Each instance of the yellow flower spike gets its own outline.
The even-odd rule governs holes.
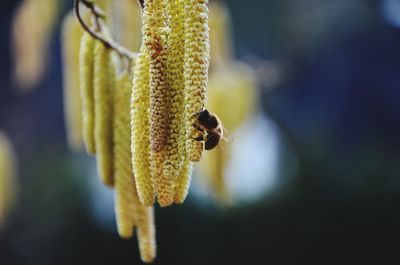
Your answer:
[[[63,74],[64,108],[68,144],[70,148],[75,151],[81,151],[83,146],[82,125],[82,106],[80,92],[79,69],[79,52],[81,39],[83,31],[72,11],[64,19],[62,26],[62,34],[61,32],[62,40]]]
[[[141,207],[137,195],[136,186],[132,172],[130,143],[131,141],[130,118],[130,102],[132,81],[128,72],[124,72],[117,80],[114,99],[114,118],[113,122],[114,152],[114,167],[115,189],[115,212],[118,230],[119,235],[123,238],[129,238],[133,235],[134,223],[134,218],[133,214],[137,211],[136,207]]]
[[[183,164],[181,174],[176,181],[175,188],[175,192],[174,203],[181,204],[184,202],[187,196],[189,190],[192,172],[193,166],[192,162],[187,158],[186,158]]]
[[[157,152],[151,151],[151,159],[153,179],[155,179],[156,183],[156,189],[157,201],[161,207],[165,207],[169,206],[173,204],[174,196],[174,178],[168,175],[163,174],[163,167],[166,155],[166,151]]]
[[[10,142],[7,136],[0,131],[0,228],[5,221],[10,210],[14,203],[16,195],[16,185],[15,181],[16,175],[16,159],[14,151]]]
[[[45,71],[47,62],[48,48],[50,42],[50,38],[58,13],[59,1],[49,0],[24,0],[17,10],[13,22],[13,27],[12,31],[13,35],[13,50],[14,64],[13,75],[18,86],[24,91],[28,91],[37,86]]]
[[[142,204],[145,205],[153,205],[155,199],[154,182],[151,174],[150,151],[150,112],[149,108],[150,104],[150,100],[149,96],[150,92],[150,86],[149,67],[150,69],[149,57],[144,47],[142,45],[142,50],[138,57],[135,67],[131,103],[131,141],[132,165],[135,178],[138,195]]]
[[[94,133],[96,149],[97,166],[100,177],[105,185],[109,186],[113,186],[114,182],[113,175],[113,120],[112,122],[113,114],[113,97],[115,82],[115,71],[110,57],[111,53],[101,42],[97,41],[96,40],[94,48],[94,80],[93,85],[95,105],[94,106],[95,114]]]
[[[231,28],[230,29],[231,21],[229,11],[225,3],[223,3],[220,1],[212,1],[210,4],[210,14],[209,19],[210,31],[211,53],[211,58],[214,58],[211,62],[211,67],[217,67],[232,59],[233,49],[232,45]]]
[[[93,74],[94,66],[94,45],[95,41],[89,34],[85,32],[82,37],[81,41],[79,59],[79,66],[80,76],[79,74],[82,105],[82,116],[83,137],[87,153],[95,155],[96,151],[94,136],[94,122],[95,117],[94,108],[94,93],[93,88],[94,72]]]
[[[164,165],[163,174],[174,178],[178,177],[181,171],[183,163],[185,150],[185,141],[186,137],[185,132],[185,115],[184,92],[184,44],[184,20],[185,12],[182,0],[168,0],[167,7],[169,18],[170,33],[168,37],[168,49],[167,62],[168,68],[167,70],[168,76],[167,80],[170,87],[170,91],[168,95],[170,100],[169,105],[169,117],[168,136],[166,148],[167,155]]]
[[[201,132],[193,125],[197,125],[197,114],[204,109],[207,100],[206,96],[206,92],[208,80],[208,72],[210,56],[209,32],[208,25],[208,15],[207,0],[183,0],[186,14],[185,25],[185,68],[184,72],[185,82],[185,94],[186,134],[186,151],[189,158],[192,162],[197,162],[201,159],[204,148],[204,142],[195,140],[194,138],[201,136]]]
[[[166,29],[166,17],[164,13],[165,0],[153,0],[151,1],[145,1],[145,5],[143,13],[143,44],[145,45],[150,56],[150,128],[151,150],[157,152],[162,151],[165,145],[167,137],[167,112],[168,98],[167,94],[169,89],[166,78],[166,56],[167,52],[165,27]]]
[[[140,212],[137,217],[138,237],[139,248],[142,261],[146,263],[152,263],[156,256],[156,245],[155,232],[154,215],[154,211],[153,207],[141,207]]]

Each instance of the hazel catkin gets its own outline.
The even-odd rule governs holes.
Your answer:
[[[79,63],[79,50],[83,31],[72,11],[67,14],[63,21],[62,28],[62,48],[63,70],[64,113],[65,117],[66,129],[68,144],[71,149],[75,151],[81,151],[83,145],[82,126],[82,106],[80,92]]]
[[[81,39],[79,59],[79,72],[80,86],[82,105],[82,116],[83,137],[86,150],[89,154],[95,154],[96,152],[94,133],[95,112],[94,111],[94,92],[93,88],[94,72],[93,74],[94,66],[94,45],[95,41],[90,34],[85,32]]]
[[[131,161],[130,140],[131,142],[130,119],[130,106],[131,86],[132,82],[129,73],[126,71],[117,78],[114,100],[113,134],[114,139],[113,143],[114,161],[115,195],[115,212],[118,231],[119,235],[123,238],[129,238],[132,236],[134,227],[134,214],[140,203],[137,197],[136,187],[132,170]]]
[[[141,52],[138,56],[134,71],[132,94],[131,101],[131,142],[132,164],[138,195],[142,204],[146,205],[150,205],[154,204],[155,197],[154,184],[154,180],[151,175],[150,150],[150,112],[149,108],[150,102],[150,83],[149,70],[150,66],[149,57],[144,46],[142,46]]]
[[[195,139],[204,136],[196,127],[197,121],[197,116],[204,108],[207,100],[206,93],[208,78],[208,72],[210,56],[208,20],[208,15],[207,0],[184,0],[184,5],[186,13],[185,24],[185,69],[184,73],[185,81],[185,96],[186,134],[187,140],[186,149],[187,155],[192,162],[199,162],[202,156],[204,149],[204,142]]]
[[[96,149],[97,164],[99,175],[105,185],[109,186],[113,186],[113,133],[112,124],[113,110],[113,97],[115,82],[115,73],[110,56],[111,54],[110,50],[105,47],[103,43],[96,40],[94,50],[94,79],[93,83],[94,97],[95,102],[94,107],[94,117],[95,121],[94,126],[94,134]]]
[[[151,1],[146,1],[143,12],[143,43],[146,47],[149,54],[150,64],[150,132],[151,150],[157,152],[162,151],[166,142],[167,136],[166,125],[168,97],[167,98],[168,86],[166,76],[166,55],[167,53],[165,23],[166,19],[164,10],[165,0],[153,0]]]

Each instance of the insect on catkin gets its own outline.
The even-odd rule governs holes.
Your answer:
[[[115,71],[110,57],[111,53],[110,50],[105,47],[103,43],[96,40],[94,50],[94,83],[93,81],[94,98],[95,102],[94,107],[95,112],[94,116],[95,120],[94,127],[94,133],[96,149],[97,166],[100,177],[105,185],[109,186],[113,186],[114,182],[113,177],[113,125],[112,121],[113,113],[113,95],[115,88]]]
[[[130,143],[131,139],[130,122],[130,101],[132,81],[129,74],[126,70],[117,80],[114,99],[113,138],[114,136],[114,167],[115,189],[115,212],[118,231],[119,235],[123,238],[129,238],[133,235],[134,223],[134,215],[137,207],[141,207],[137,195],[134,177],[132,172]]]
[[[185,94],[186,134],[187,140],[186,149],[187,155],[192,162],[199,162],[202,156],[204,149],[204,141],[198,141],[194,138],[199,138],[205,135],[196,127],[198,114],[203,110],[207,100],[206,93],[208,78],[208,72],[210,56],[208,20],[208,15],[207,0],[184,0],[184,5],[186,13],[185,24],[185,69],[184,73],[185,81]]]
[[[137,191],[141,202],[144,205],[153,205],[155,200],[154,181],[151,175],[150,150],[150,112],[149,108],[150,102],[149,93],[150,95],[149,58],[144,46],[142,46],[141,51],[136,62],[134,74],[131,103],[131,140],[132,166],[136,184]]]
[[[82,37],[81,41],[79,59],[79,68],[80,76],[79,74],[82,105],[82,116],[83,137],[85,146],[88,153],[94,155],[96,151],[94,136],[94,118],[95,114],[94,109],[94,93],[93,88],[94,72],[93,74],[94,66],[94,46],[95,40],[89,35],[91,34],[85,32]]]
[[[79,51],[83,31],[72,11],[65,16],[62,26],[62,48],[63,70],[64,113],[65,117],[67,138],[69,147],[76,152],[81,151],[83,145],[82,126],[82,106],[80,93],[79,62]]]

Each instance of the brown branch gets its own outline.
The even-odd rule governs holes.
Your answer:
[[[89,33],[93,38],[98,40],[103,43],[105,47],[113,50],[121,57],[126,58],[129,62],[133,60],[137,57],[137,53],[134,53],[130,51],[116,42],[112,39],[107,39],[100,35],[98,31],[101,31],[101,26],[100,19],[105,19],[105,15],[103,11],[96,6],[93,2],[86,0],[75,0],[74,4],[74,8],[75,14],[79,22],[85,31]],[[89,9],[94,16],[96,25],[98,32],[96,32],[89,28],[89,27],[82,18],[79,6],[81,2],[85,7]]]
[[[144,8],[144,0],[138,0],[138,2],[142,9]]]

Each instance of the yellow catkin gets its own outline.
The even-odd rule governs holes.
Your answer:
[[[181,174],[176,181],[175,188],[175,192],[174,203],[180,204],[184,202],[188,194],[191,178],[193,166],[192,162],[187,158],[184,161],[182,169]]]
[[[24,0],[17,10],[14,17],[12,33],[13,33],[13,42],[14,72],[13,74],[17,84],[24,91],[28,91],[37,86],[44,73],[46,66],[50,36],[54,27],[56,18],[58,14],[58,9],[59,1],[49,0]]]
[[[132,165],[139,197],[142,204],[146,205],[150,205],[154,204],[155,197],[154,182],[151,174],[150,151],[150,112],[149,108],[150,102],[149,93],[150,95],[149,62],[149,58],[144,47],[142,47],[142,50],[138,57],[135,67],[131,103],[131,141]]]
[[[0,131],[0,228],[6,220],[8,214],[14,203],[15,198],[16,194],[16,185],[15,181],[16,175],[16,160],[14,151],[10,142],[7,136]]]
[[[151,147],[152,151],[158,152],[162,151],[165,145],[167,137],[166,125],[167,119],[167,110],[168,99],[167,94],[169,89],[166,78],[166,58],[167,51],[165,30],[166,26],[165,24],[166,20],[164,9],[164,0],[153,0],[151,1],[146,1],[143,13],[143,43],[146,47],[149,53],[150,59],[150,131]]]
[[[166,152],[164,151],[159,152],[151,151],[151,159],[153,179],[155,179],[156,183],[156,191],[157,201],[161,207],[165,207],[169,206],[173,203],[174,197],[174,178],[168,175],[163,174],[163,167],[166,155]]]
[[[64,18],[61,35],[62,39],[63,75],[64,107],[67,138],[69,146],[73,151],[81,151],[83,146],[82,125],[82,106],[80,93],[79,64],[79,52],[81,39],[83,31],[72,11]]]
[[[204,142],[193,139],[202,136],[202,133],[193,126],[197,123],[197,114],[204,109],[207,100],[206,96],[206,92],[208,80],[208,72],[210,56],[210,50],[209,37],[207,0],[184,0],[186,16],[185,23],[185,70],[184,74],[185,78],[185,94],[186,134],[187,140],[186,149],[187,155],[191,161],[196,162],[200,161],[204,148]]]
[[[94,106],[95,113],[94,134],[96,149],[97,164],[99,175],[105,185],[109,186],[113,186],[113,131],[112,127],[113,107],[113,95],[115,83],[115,73],[110,56],[111,55],[110,50],[105,47],[102,42],[96,41],[94,49],[94,80],[93,85],[95,105]]]
[[[115,189],[115,212],[118,231],[119,235],[123,238],[129,238],[133,235],[134,223],[134,214],[136,209],[139,205],[133,173],[132,173],[130,144],[131,140],[130,121],[130,102],[132,82],[129,73],[125,72],[117,79],[116,88],[114,99],[114,115],[113,126],[114,148],[114,167]]]
[[[220,1],[211,1],[210,4],[210,10],[209,21],[210,31],[211,53],[211,67],[217,67],[232,59],[232,52],[233,48],[232,46],[231,27],[230,29],[231,20],[228,8],[227,8],[226,4]]]
[[[89,154],[95,154],[96,150],[94,136],[94,93],[93,88],[94,72],[93,74],[94,66],[94,40],[88,33],[84,33],[81,40],[79,59],[79,72],[80,86],[82,105],[82,118],[83,137],[86,150]]]
[[[185,131],[185,115],[184,92],[184,44],[184,17],[185,11],[182,4],[182,0],[168,0],[168,8],[170,32],[168,42],[169,51],[167,59],[168,69],[168,76],[167,80],[170,90],[168,95],[170,99],[169,106],[169,115],[168,138],[166,148],[167,155],[164,165],[163,174],[174,178],[178,177],[181,171],[185,154],[185,142],[186,138]]]
[[[142,261],[146,263],[151,263],[154,261],[156,254],[156,245],[155,232],[154,215],[154,211],[153,207],[141,207],[140,212],[137,216],[138,238],[140,253]]]

